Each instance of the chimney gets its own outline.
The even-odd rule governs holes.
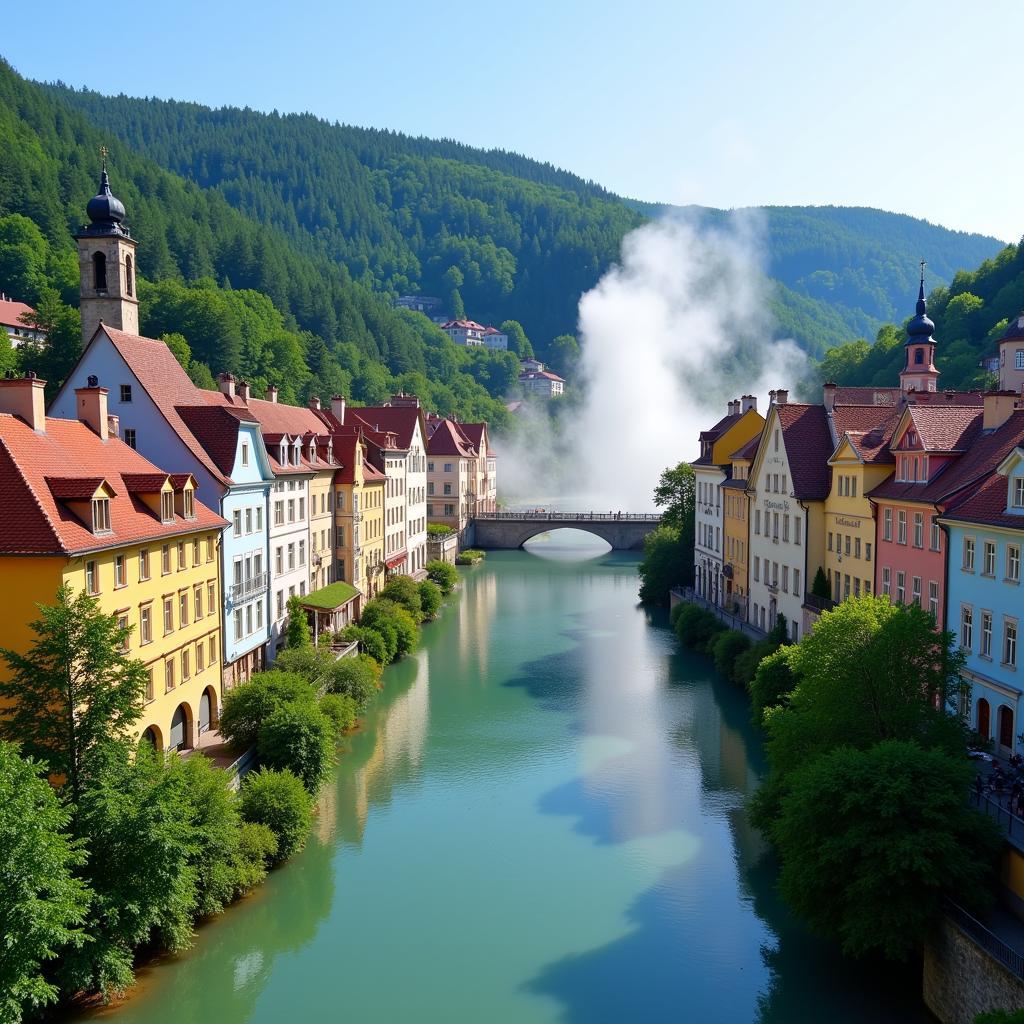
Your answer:
[[[343,426],[345,422],[345,417],[346,403],[344,397],[340,395],[333,395],[331,398],[330,408],[332,414]]]
[[[119,416],[112,414],[108,414],[107,420],[108,430],[108,435],[115,438],[120,436],[119,425]]]
[[[266,400],[276,404],[278,400],[278,388],[272,384],[268,384],[266,392]]]
[[[94,375],[89,375],[87,387],[75,388],[77,419],[89,426],[104,442],[109,438],[109,428],[108,407],[107,403],[108,389],[98,386],[98,378]]]
[[[788,389],[779,389],[775,392],[776,400],[776,404],[780,406],[786,405],[788,401]]]
[[[997,429],[1011,416],[1015,409],[1019,395],[1012,391],[994,391],[985,393],[984,397],[983,430],[987,431]]]
[[[420,402],[418,396],[405,394],[404,392],[400,392],[391,396],[390,405],[393,407],[420,408]]]
[[[834,408],[835,398],[837,390],[837,383],[829,381],[823,385],[823,403],[825,407],[827,415],[831,416]]]
[[[5,378],[0,381],[0,412],[13,414],[22,420],[38,433],[45,433],[45,409],[44,388],[46,382],[36,377],[35,372],[29,371],[20,379],[10,370]]]
[[[755,395],[743,395],[741,402],[741,410],[743,414],[750,410],[757,411],[757,400]]]
[[[235,380],[232,374],[225,372],[218,375],[218,386],[220,391],[226,396],[232,400],[235,396]]]
[[[772,405],[776,404],[776,394],[777,394],[775,390],[770,390],[769,393],[769,404]]]
[[[320,411],[321,407],[321,401],[319,397],[315,395],[310,398],[309,403],[309,408],[314,411]]]
[[[242,401],[247,403],[251,396],[251,389],[249,383],[243,380],[238,383],[238,396]]]

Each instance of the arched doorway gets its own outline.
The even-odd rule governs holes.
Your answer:
[[[162,749],[162,744],[159,731],[155,725],[150,725],[142,734],[139,741],[140,744],[145,743],[153,747],[154,750],[159,751]]]
[[[982,739],[988,740],[991,734],[990,721],[990,705],[986,698],[979,698],[977,705],[977,722],[976,729]]]
[[[1013,721],[1014,717],[1012,709],[1006,705],[1000,705],[998,715],[998,741],[1000,748],[1008,752],[1012,752],[1014,741],[1014,733]]]
[[[176,708],[171,720],[170,733],[168,747],[174,750],[186,749],[192,746],[191,737],[191,722],[192,716],[187,704],[183,703]]]
[[[218,720],[216,695],[212,687],[207,687],[200,698],[199,709],[199,735],[218,727]]]

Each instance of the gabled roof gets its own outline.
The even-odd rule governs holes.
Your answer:
[[[699,437],[700,442],[711,445],[721,437],[730,427],[739,422],[743,414],[729,413],[708,429],[700,432]],[[715,466],[710,450],[707,455],[702,455],[695,460],[691,464],[695,466]]]
[[[221,405],[176,406],[176,412],[185,426],[206,452],[223,479],[228,480],[233,469],[237,452],[239,427],[242,422],[255,423],[242,411]]]
[[[531,380],[546,380],[556,382],[564,382],[564,378],[552,372],[545,370],[536,370],[532,371],[521,371],[518,378],[520,382]]]
[[[833,456],[837,453],[844,438],[848,440],[860,460],[865,463],[889,464],[894,461],[888,447],[901,416],[899,411],[891,407],[867,405],[834,406],[832,422],[839,440]]]
[[[428,455],[435,456],[449,455],[464,458],[477,458],[477,452],[457,425],[447,418],[436,425],[428,443],[427,449]]]
[[[426,433],[422,409],[416,406],[374,406],[348,409],[346,419],[354,418],[371,431],[379,433],[391,433],[395,435],[397,444],[400,449],[407,450],[411,447],[417,422],[421,424],[421,435],[426,443]]]
[[[133,495],[133,480],[167,479],[167,475],[115,436],[104,442],[81,421],[46,418],[44,432],[37,433],[20,419],[6,413],[0,416],[0,553],[14,555],[75,554],[225,527],[226,521],[196,500],[194,521],[177,517],[167,525],[143,502]],[[110,500],[111,533],[97,535],[65,503],[88,501],[105,482]]]
[[[738,450],[730,455],[729,459],[738,461],[751,460],[755,457],[756,453],[761,441],[761,433],[757,434]]]
[[[458,427],[469,442],[481,454],[491,457],[495,457],[488,443],[489,434],[486,421],[474,423],[459,423]]]
[[[789,464],[794,496],[799,499],[810,500],[824,500],[830,491],[831,471],[828,462],[833,450],[832,441],[825,406],[794,403],[773,406],[777,413]]]
[[[985,477],[969,497],[958,503],[953,511],[942,516],[943,520],[977,523],[1013,528],[1024,532],[1024,515],[1007,513],[1008,477],[994,471]]]
[[[983,408],[964,406],[907,406],[901,426],[895,431],[894,439],[898,439],[912,423],[921,441],[922,450],[929,453],[964,452],[981,432],[983,419]]]
[[[22,328],[26,326],[22,321],[20,317],[36,312],[33,308],[24,303],[4,298],[0,300],[0,325]]]
[[[891,477],[869,493],[869,497],[935,504],[956,502],[964,496],[961,492],[994,471],[1014,448],[1024,442],[1024,410],[1015,411],[998,429],[977,436],[966,452],[948,463],[927,484],[897,481]]]
[[[834,404],[863,405],[894,408],[900,404],[901,392],[900,387],[871,387],[841,386],[836,387],[833,400]]]
[[[467,319],[452,319],[441,325],[441,330],[462,329],[466,329],[484,331],[485,329],[482,325],[474,321]]]

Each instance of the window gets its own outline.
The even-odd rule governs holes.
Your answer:
[[[897,514],[897,543],[904,545],[907,543],[907,519],[905,510],[899,510]]]
[[[298,549],[299,551],[299,566],[306,566],[306,559],[305,540],[300,540]]]
[[[905,571],[897,571],[897,590],[896,594],[897,602],[901,604],[905,603],[905,588],[906,576]]]
[[[211,666],[215,664],[217,659],[216,638],[212,636],[209,639],[209,662]]]
[[[940,528],[937,516],[932,516],[930,520],[930,547],[932,551],[940,551]]]
[[[194,492],[189,489],[183,490],[183,502],[184,516],[189,519],[194,519],[196,515],[195,511],[194,496]],[[195,560],[198,562],[198,554]],[[198,547],[198,540],[196,544]]]
[[[125,428],[123,439],[126,445],[134,450],[137,449],[137,436],[135,428]]]
[[[249,446],[248,442],[243,441],[241,447],[241,462],[242,466],[249,466]]]
[[[288,506],[287,510],[288,518],[288,522],[291,523],[295,522],[295,499],[288,499]]]
[[[920,607],[921,603],[922,589],[922,578],[918,576],[914,576],[912,579],[912,602],[916,604]]]
[[[124,555],[119,554],[115,556],[114,562],[115,576],[115,587],[122,587],[126,585],[126,563]]]
[[[234,510],[233,515],[233,537],[240,537],[242,533],[242,515],[241,510]]]
[[[102,252],[95,252],[92,258],[93,268],[93,283],[94,289],[98,292],[105,292],[107,288],[106,257]]]
[[[802,596],[802,592],[800,588],[801,580],[801,573],[799,569],[793,569],[793,593]]]
[[[443,468],[444,473],[451,473],[453,470],[453,463],[444,463],[444,470]]]
[[[235,609],[233,614],[234,626],[234,639],[237,641],[242,638],[243,634],[242,609]]]
[[[185,648],[181,653],[181,676],[183,681],[187,680],[191,677],[190,656],[190,652],[188,648]]]
[[[844,540],[845,555],[848,557],[851,555],[851,535],[845,535]]]
[[[854,557],[859,559],[861,556],[861,537],[856,537],[854,543]]]
[[[991,659],[992,653],[993,617],[991,611],[983,611],[981,618],[981,634],[980,655],[985,658]]]
[[[96,561],[91,560],[86,562],[85,568],[86,582],[86,593],[90,595],[94,595],[99,593],[99,585],[98,570]]]
[[[755,581],[760,581],[760,559],[758,555],[754,557],[753,573],[753,577]]]
[[[169,692],[175,688],[175,670],[173,660],[169,659],[165,663],[165,691]]]
[[[1014,479],[1013,498],[1013,508],[1024,508],[1024,476]]]
[[[960,638],[960,647],[968,651],[973,649],[973,610],[972,606],[962,604],[961,611]]]
[[[299,501],[299,515],[298,517],[300,521],[304,520],[306,518],[305,511],[305,498],[300,496]]]
[[[275,551],[275,574],[278,576],[282,575],[284,570],[283,565],[283,548],[279,545]]]
[[[290,570],[296,568],[295,557],[295,543],[290,543],[287,548],[288,562],[288,569]]]
[[[178,572],[186,568],[186,550],[184,542],[177,542],[177,564]]]
[[[150,643],[152,639],[151,606],[147,605],[140,608],[140,644],[143,645]]]
[[[245,531],[247,535],[253,533],[253,510],[251,507],[245,509]]]
[[[200,562],[200,544],[198,539],[193,541],[193,549],[192,566],[198,566]]]
[[[872,558],[872,546],[871,542],[865,542],[865,560],[870,562]]]
[[[887,566],[882,568],[882,594],[888,596],[891,592],[891,572],[890,567]]]
[[[787,514],[783,514],[783,533],[782,537],[783,541],[787,543],[789,542],[790,527],[790,516]]]
[[[154,687],[153,668],[149,667],[147,671],[146,692],[145,699],[147,703],[153,701],[155,697]]]
[[[985,541],[982,546],[981,567],[981,574],[995,576],[995,544],[991,541]]]
[[[173,631],[173,602],[171,598],[165,598],[163,601],[163,617],[164,623],[163,628],[165,636]]]
[[[125,260],[125,275],[126,293],[128,297],[133,297],[134,283],[133,260],[131,255],[126,255]]]
[[[833,551],[833,534],[830,530],[827,535],[827,551]]]
[[[782,590],[788,593],[789,575],[789,570],[788,566],[783,565],[782,570]]]
[[[216,606],[216,584],[212,581],[207,584],[207,604],[210,614],[214,613]]]
[[[193,603],[194,619],[197,620],[203,618],[203,590],[202,586],[195,586],[193,594]]]
[[[454,505],[452,504],[444,504],[444,517],[450,517],[454,516],[455,512]]]
[[[756,509],[755,513],[754,530],[755,534],[760,535],[761,531],[761,513],[760,509]]]
[[[917,548],[923,548],[924,544],[923,534],[924,526],[924,520],[923,513],[919,512],[914,512],[914,538],[913,545]]]
[[[188,592],[179,595],[179,623],[181,627],[187,626],[189,622],[189,611]]]
[[[132,403],[132,384],[120,384],[120,403]]]
[[[794,541],[795,545],[800,546],[801,544],[802,530],[802,520],[798,517],[794,517]]]
[[[966,536],[963,541],[963,570],[969,572],[974,572],[975,562],[975,546],[974,539]]]
[[[208,562],[214,560],[215,547],[214,538],[211,536],[207,538],[206,545],[206,559]]]
[[[857,478],[854,476],[850,478],[851,496],[856,498],[857,494]]]
[[[849,599],[851,591],[851,583],[849,574],[844,574],[843,579],[843,600]]]
[[[886,541],[892,541],[892,508],[885,508],[883,515],[883,539]]]
[[[205,648],[202,642],[196,644],[196,668],[197,674],[202,672],[205,667]]]
[[[1024,349],[1017,349],[1015,352],[1015,369],[1020,370],[1024,369]]]
[[[274,526],[280,526],[284,524],[284,502],[279,500],[274,502]]]
[[[163,491],[160,497],[161,519],[163,523],[169,523],[173,521],[174,517],[174,509],[173,492]]]
[[[1008,544],[1006,554],[1006,577],[1008,581],[1015,582],[1020,582],[1021,549],[1019,545],[1015,544]]]
[[[110,509],[110,505],[109,498],[104,497],[91,500],[92,514],[93,532],[97,534],[111,532]]]
[[[256,506],[256,522],[255,527],[257,532],[262,531],[263,527],[263,510],[262,506]]]
[[[1016,668],[1017,650],[1017,632],[1018,628],[1016,619],[1004,618],[1003,664],[1008,667]]]
[[[929,605],[928,609],[934,618],[938,619],[938,583],[935,581],[929,581]]]
[[[282,589],[276,592],[276,618],[279,619],[283,618],[284,614],[284,593]]]
[[[444,483],[443,488],[443,494],[446,496],[450,496],[452,493],[452,485],[449,483]]]
[[[256,601],[256,628],[261,629],[263,626],[263,604],[262,600]]]

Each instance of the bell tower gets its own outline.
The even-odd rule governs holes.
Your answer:
[[[908,337],[905,343],[905,367],[900,373],[901,390],[904,394],[911,390],[936,392],[940,373],[934,363],[936,342],[933,336],[934,324],[927,315],[924,288],[924,275],[925,261],[922,260],[920,286],[915,315],[908,324],[907,331]]]
[[[100,322],[130,334],[138,335],[139,327],[135,254],[136,244],[124,222],[125,207],[111,192],[106,165],[107,149],[101,147],[102,168],[99,193],[88,202],[86,210],[90,223],[82,227],[74,236],[78,244],[80,273],[80,307],[84,345],[89,343]]]

